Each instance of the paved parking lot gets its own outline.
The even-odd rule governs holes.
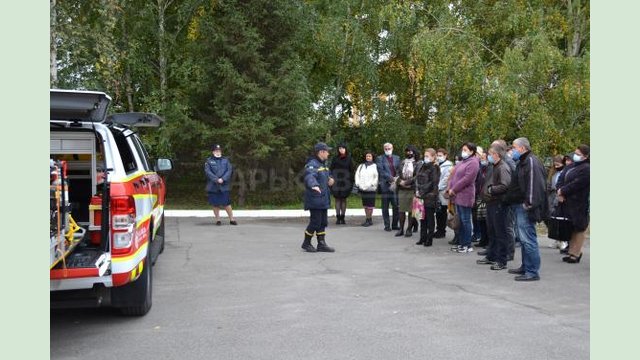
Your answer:
[[[372,228],[358,227],[363,218],[350,217],[346,226],[331,225],[327,230],[327,243],[337,249],[336,253],[305,253],[299,250],[306,219],[239,218],[240,226],[215,226],[209,218],[167,218],[167,247],[154,268],[154,304],[149,314],[141,318],[126,318],[109,309],[51,311],[51,359],[469,359],[589,359],[589,246],[580,264],[564,264],[557,250],[547,248],[548,238],[541,239],[542,281],[526,283],[517,282],[505,271],[492,271],[485,265],[476,265],[477,254],[452,254],[445,239],[437,239],[431,248],[413,245],[418,237],[400,238],[382,230],[379,217]],[[520,265],[518,253],[512,267]]]

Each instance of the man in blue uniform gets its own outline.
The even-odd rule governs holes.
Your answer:
[[[305,183],[304,202],[304,209],[310,211],[310,216],[309,223],[305,231],[304,241],[301,247],[308,252],[334,252],[335,250],[327,245],[325,241],[325,230],[328,221],[327,216],[328,209],[330,206],[330,196],[329,187],[333,185],[334,180],[330,175],[329,169],[325,164],[329,156],[330,148],[324,143],[317,143],[314,147],[314,151],[315,157],[311,158],[305,166],[304,185]],[[317,249],[310,243],[314,233],[317,237]]]

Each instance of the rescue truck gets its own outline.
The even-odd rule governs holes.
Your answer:
[[[139,316],[147,314],[152,305],[152,266],[164,249],[164,210],[166,187],[162,174],[172,169],[171,159],[158,159],[152,162],[136,131],[138,127],[158,127],[163,120],[159,116],[149,113],[119,113],[106,115],[112,98],[102,92],[51,89],[50,95],[50,304],[52,308],[111,306],[118,308],[125,315]]]

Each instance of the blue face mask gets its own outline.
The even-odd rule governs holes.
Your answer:
[[[579,155],[574,153],[572,157],[573,161],[577,163],[582,161],[585,159]]]
[[[489,157],[487,158],[489,163],[494,164],[495,164],[495,161],[492,155],[491,154],[487,156]]]
[[[512,151],[512,158],[514,161],[518,161],[521,155],[521,153],[517,150],[514,148]]]

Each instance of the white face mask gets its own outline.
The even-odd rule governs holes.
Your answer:
[[[393,151],[391,150],[384,150],[385,155],[387,156],[391,156]]]
[[[461,153],[461,157],[464,159],[467,159],[470,155],[470,154],[464,151]]]
[[[439,163],[441,163],[445,161],[445,157],[443,156],[437,156],[437,159]]]
[[[221,152],[215,152],[213,153],[214,157],[219,158],[222,156]]]
[[[430,163],[433,162],[433,158],[429,156],[425,156],[424,159],[424,160],[426,163]]]
[[[584,158],[583,157],[579,155],[574,153],[572,157],[574,162],[577,162],[575,163],[582,161]]]

